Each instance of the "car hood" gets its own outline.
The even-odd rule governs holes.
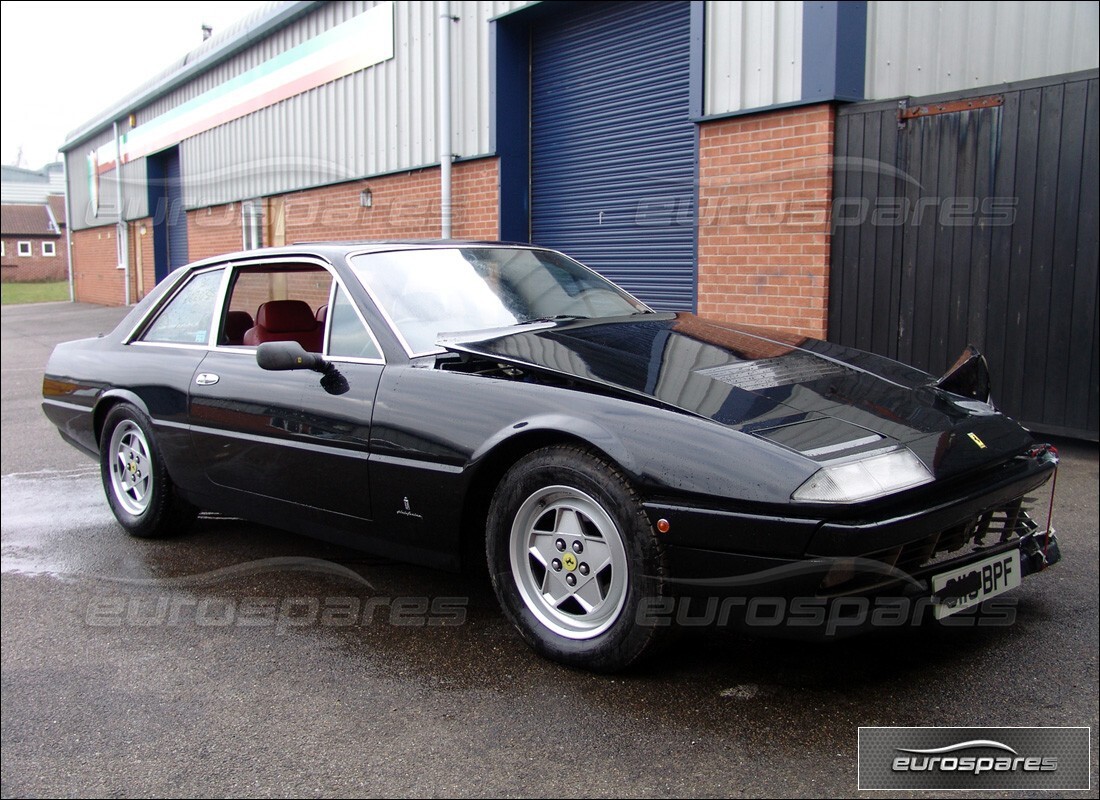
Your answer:
[[[775,331],[713,323],[685,313],[650,313],[625,318],[547,322],[446,337],[439,342],[443,348],[568,377],[592,385],[626,393],[766,440],[819,461],[848,457],[901,443],[910,448],[940,478],[1013,457],[1031,445],[1027,431],[986,405],[939,390],[932,376],[883,357],[810,338]]]

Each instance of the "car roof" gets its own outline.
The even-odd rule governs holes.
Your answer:
[[[488,247],[531,248],[535,246],[523,243],[495,241],[423,239],[419,240],[406,239],[399,240],[319,241],[305,241],[278,247],[269,247],[223,254],[198,261],[189,266],[197,267],[232,261],[241,261],[280,257],[318,256],[334,264],[340,262],[350,253],[375,252],[398,250],[431,249],[462,247]]]

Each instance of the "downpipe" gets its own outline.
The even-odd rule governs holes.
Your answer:
[[[452,163],[451,96],[451,24],[458,19],[452,16],[450,2],[442,2],[438,23],[438,132],[440,171],[440,238],[446,240],[452,237]]]
[[[128,233],[123,212],[123,206],[121,145],[118,122],[113,122],[115,145],[116,209],[118,220],[116,228],[116,241],[118,253],[118,268],[123,270],[125,291],[125,306],[131,306],[131,280],[128,249]]]

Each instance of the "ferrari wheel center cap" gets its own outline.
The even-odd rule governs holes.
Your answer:
[[[577,568],[578,564],[576,557],[571,553],[565,553],[562,557],[562,565],[567,571],[572,572]]]

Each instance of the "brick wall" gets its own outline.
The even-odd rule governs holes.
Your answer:
[[[330,240],[435,238],[439,235],[439,169],[430,168],[296,192],[284,196],[286,242]],[[456,239],[498,239],[498,181],[497,158],[488,158],[454,165],[452,175],[452,233]],[[241,249],[242,238],[241,203],[235,203],[188,212],[189,259],[195,260]],[[369,208],[361,206],[360,194],[366,188],[370,188],[372,204]],[[270,220],[265,220],[265,227],[270,238]]]
[[[819,105],[707,122],[700,129],[699,253],[699,314],[708,318],[792,330],[823,338],[827,331],[830,215],[834,114],[830,105]]]
[[[114,225],[76,231],[72,232],[73,252],[74,297],[77,301],[105,305],[123,305],[125,297],[124,271],[118,268]]]
[[[286,242],[321,240],[360,239],[436,238],[439,233],[439,169],[434,167],[284,195]],[[498,239],[498,166],[496,157],[455,164],[452,175],[453,192],[452,229],[455,239]],[[124,303],[124,271],[116,269],[114,227],[103,227],[73,232],[75,292],[78,301],[112,305]],[[187,212],[189,261],[196,260],[242,249],[241,203],[232,203]],[[155,284],[152,221],[147,219],[130,222],[131,299],[134,303],[150,292]],[[360,192],[368,186],[372,193],[372,206],[364,209],[360,202]],[[265,220],[265,231],[270,243],[270,220]]]
[[[74,292],[77,301],[109,305],[120,305],[124,304],[125,271],[117,268],[114,225],[73,232]],[[129,222],[129,253],[131,302],[135,303],[151,292],[155,285],[154,249],[151,218]]]
[[[4,236],[3,241],[3,257],[0,263],[0,280],[7,282],[34,282],[67,280],[68,274],[65,252],[66,242],[64,237],[48,237],[18,236],[12,237]],[[21,257],[18,253],[18,242],[29,242],[31,246],[31,255]],[[43,242],[53,242],[55,256],[43,256],[42,247]]]
[[[496,240],[500,239],[499,214],[499,180],[498,159],[492,158],[458,164],[452,170],[452,231],[455,238],[474,240]]]
[[[231,203],[223,205],[208,207],[187,212],[188,258],[189,262],[242,249],[242,212],[240,203]]]

